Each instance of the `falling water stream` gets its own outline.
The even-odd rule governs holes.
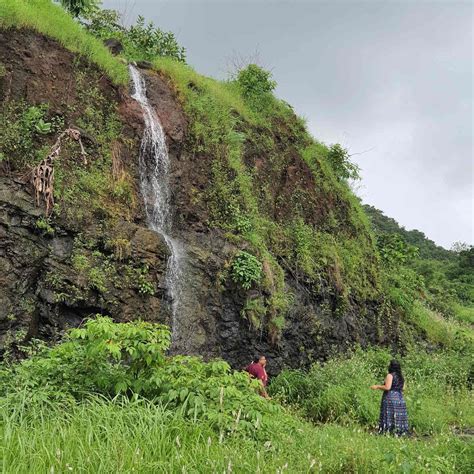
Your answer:
[[[136,67],[129,65],[130,74],[133,84],[133,92],[132,97],[141,105],[145,124],[139,157],[140,190],[143,196],[148,226],[163,237],[170,251],[170,256],[167,263],[166,278],[166,288],[172,303],[172,320],[171,324],[172,344],[179,338],[179,327],[178,314],[180,306],[181,290],[185,254],[183,246],[180,242],[171,236],[172,226],[170,203],[169,169],[170,164],[164,131],[155,112],[149,103],[146,93],[146,86],[144,78]]]

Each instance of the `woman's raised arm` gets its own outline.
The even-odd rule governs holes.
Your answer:
[[[374,390],[379,390],[388,391],[391,389],[393,378],[392,374],[388,373],[386,377],[384,383],[384,385],[372,385],[370,388]]]

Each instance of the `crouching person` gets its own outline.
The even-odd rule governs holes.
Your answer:
[[[268,399],[270,398],[267,393],[266,388],[268,381],[268,376],[265,369],[267,363],[265,355],[260,355],[255,358],[251,364],[247,366],[245,370],[249,373],[250,377],[257,379],[261,385],[260,391],[260,395]]]

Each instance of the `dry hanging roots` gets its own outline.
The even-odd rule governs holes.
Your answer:
[[[32,181],[35,189],[35,197],[36,205],[39,206],[42,199],[45,204],[45,212],[46,216],[49,216],[54,206],[54,160],[59,156],[61,149],[61,141],[64,137],[69,138],[79,143],[81,150],[81,154],[84,164],[87,164],[86,154],[81,139],[81,134],[77,129],[68,128],[60,134],[53,146],[51,148],[50,154],[33,169]]]

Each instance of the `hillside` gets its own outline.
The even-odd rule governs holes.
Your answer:
[[[312,138],[292,109],[272,95],[271,88],[260,94],[258,87],[273,84],[258,66],[239,78],[224,83],[201,76],[184,63],[165,57],[155,59],[140,71],[146,81],[147,96],[165,131],[170,161],[169,185],[171,194],[172,232],[186,247],[186,272],[182,274],[177,351],[223,357],[241,367],[253,352],[267,352],[275,362],[274,368],[304,364],[355,343],[392,343],[397,340],[398,313],[385,303],[384,280],[374,239],[365,214],[346,183],[345,151],[338,146],[330,148]],[[37,2],[39,15],[21,9],[22,1],[2,14],[2,121],[15,125],[2,130],[2,198],[4,231],[9,237],[3,240],[2,335],[11,339],[58,338],[64,328],[79,324],[87,315],[100,313],[121,321],[138,318],[171,323],[173,305],[166,287],[167,247],[157,234],[147,229],[138,159],[144,124],[140,108],[123,82],[123,65],[77,25],[60,29],[46,19],[49,9],[58,10],[58,19],[67,14],[48,2]],[[29,169],[47,155],[48,149],[67,126],[81,129],[88,163],[80,155],[77,143],[68,143],[55,163],[55,204],[51,216],[35,205],[32,187],[25,178]],[[390,312],[390,326],[380,314],[380,308]],[[16,29],[15,24],[24,24],[36,30]],[[107,80],[100,68],[111,74]]]
[[[0,0],[0,415],[0,463],[4,472],[249,472],[472,472],[473,403],[473,247],[453,254],[437,247],[418,233],[408,232],[374,208],[364,209],[347,182],[358,175],[347,151],[338,144],[328,146],[310,135],[303,120],[273,94],[276,84],[270,72],[254,64],[244,65],[224,82],[203,76],[186,63],[186,51],[175,38],[139,17],[135,24],[123,28],[117,12],[93,8],[94,1]],[[400,359],[409,388],[405,393],[409,419],[409,437],[377,436],[380,392],[368,388],[383,380],[392,357]],[[241,370],[256,354],[266,354],[270,384],[265,388]]]
[[[423,278],[423,299],[426,305],[448,318],[454,318],[472,324],[474,323],[474,294],[473,290],[474,280],[474,246],[466,244],[458,244],[458,250],[447,250],[437,245],[418,230],[407,231],[393,219],[386,216],[379,210],[372,206],[365,205],[364,208],[370,219],[379,242],[396,237],[393,243],[411,246],[414,251],[412,257],[404,263]]]

